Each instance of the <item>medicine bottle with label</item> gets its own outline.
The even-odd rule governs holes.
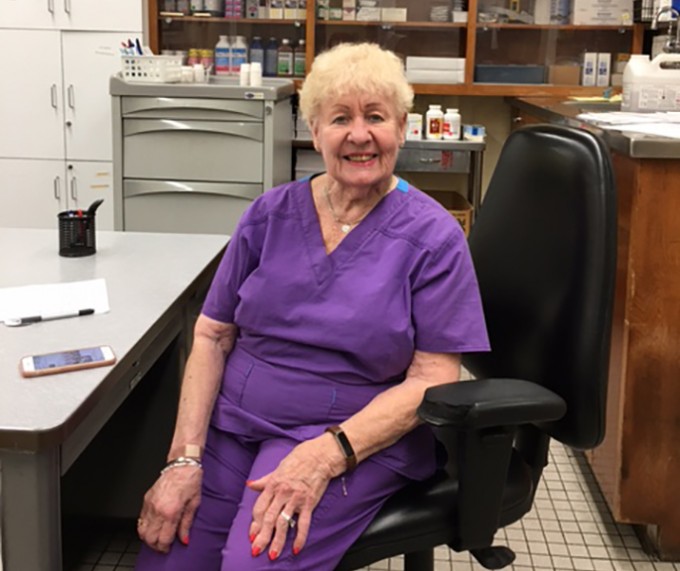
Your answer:
[[[226,35],[220,35],[217,43],[215,47],[215,75],[229,75],[231,68],[231,45]]]
[[[444,115],[443,124],[443,139],[450,140],[460,140],[461,116],[458,111],[458,109],[454,109],[448,108]]]
[[[441,109],[441,105],[429,105],[428,112],[427,110],[425,119],[426,125],[426,139],[434,140],[438,140],[442,138],[443,122],[444,115]]]
[[[284,37],[278,52],[277,75],[280,76],[293,76],[294,56],[293,50],[290,44],[290,40]]]

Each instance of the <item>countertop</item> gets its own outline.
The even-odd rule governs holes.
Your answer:
[[[680,140],[637,133],[600,128],[595,124],[576,118],[580,113],[595,112],[620,111],[620,105],[608,103],[583,103],[566,101],[562,99],[542,97],[540,98],[509,98],[509,103],[513,106],[547,122],[587,128],[601,136],[613,151],[635,158],[648,159],[671,159],[680,158]]]

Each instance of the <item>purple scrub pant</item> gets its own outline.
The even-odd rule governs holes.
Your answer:
[[[354,471],[345,477],[347,496],[343,494],[341,479],[337,478],[331,481],[324,495],[314,511],[310,531],[305,546],[297,556],[293,555],[292,548],[295,530],[290,530],[283,551],[275,561],[270,561],[266,550],[256,558],[251,555],[251,545],[248,537],[253,506],[259,494],[244,487],[246,480],[259,478],[272,471],[297,443],[293,440],[279,438],[253,443],[210,427],[204,458],[204,474],[201,503],[189,534],[189,546],[184,546],[176,539],[168,554],[160,554],[143,545],[137,560],[135,571],[275,571],[284,570],[307,571],[332,571],[350,546],[370,523],[386,499],[408,483],[408,479],[370,460],[362,462]]]

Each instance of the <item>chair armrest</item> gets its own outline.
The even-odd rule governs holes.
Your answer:
[[[487,379],[483,380],[449,383],[428,389],[418,411],[419,417],[426,422],[435,426],[448,426],[462,430],[476,430],[496,426],[516,426],[521,424],[538,423],[556,420],[562,417],[566,411],[566,403],[561,397],[541,385],[527,381],[516,379]]]
[[[483,549],[492,545],[494,536],[498,528],[515,436],[518,426],[555,420],[563,416],[567,406],[563,399],[543,386],[517,379],[487,379],[477,381],[450,383],[428,389],[417,411],[420,418],[439,429],[438,437],[448,441],[447,450],[455,449],[455,463],[459,488],[453,526],[457,533],[449,545],[457,551]],[[534,492],[532,488],[529,500],[529,505]]]

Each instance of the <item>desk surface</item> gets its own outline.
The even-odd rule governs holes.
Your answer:
[[[209,235],[133,233],[129,232],[97,232],[97,254],[80,258],[64,258],[57,254],[57,230],[0,229],[0,287],[63,282],[102,278],[106,280],[110,305],[110,313],[52,321],[15,328],[0,326],[0,449],[31,450],[43,445],[60,443],[68,437],[80,422],[106,395],[106,385],[113,366],[29,379],[21,378],[18,364],[21,356],[100,345],[110,345],[121,364],[138,341],[164,325],[176,304],[185,301],[182,294],[217,261],[228,240],[227,236]]]

